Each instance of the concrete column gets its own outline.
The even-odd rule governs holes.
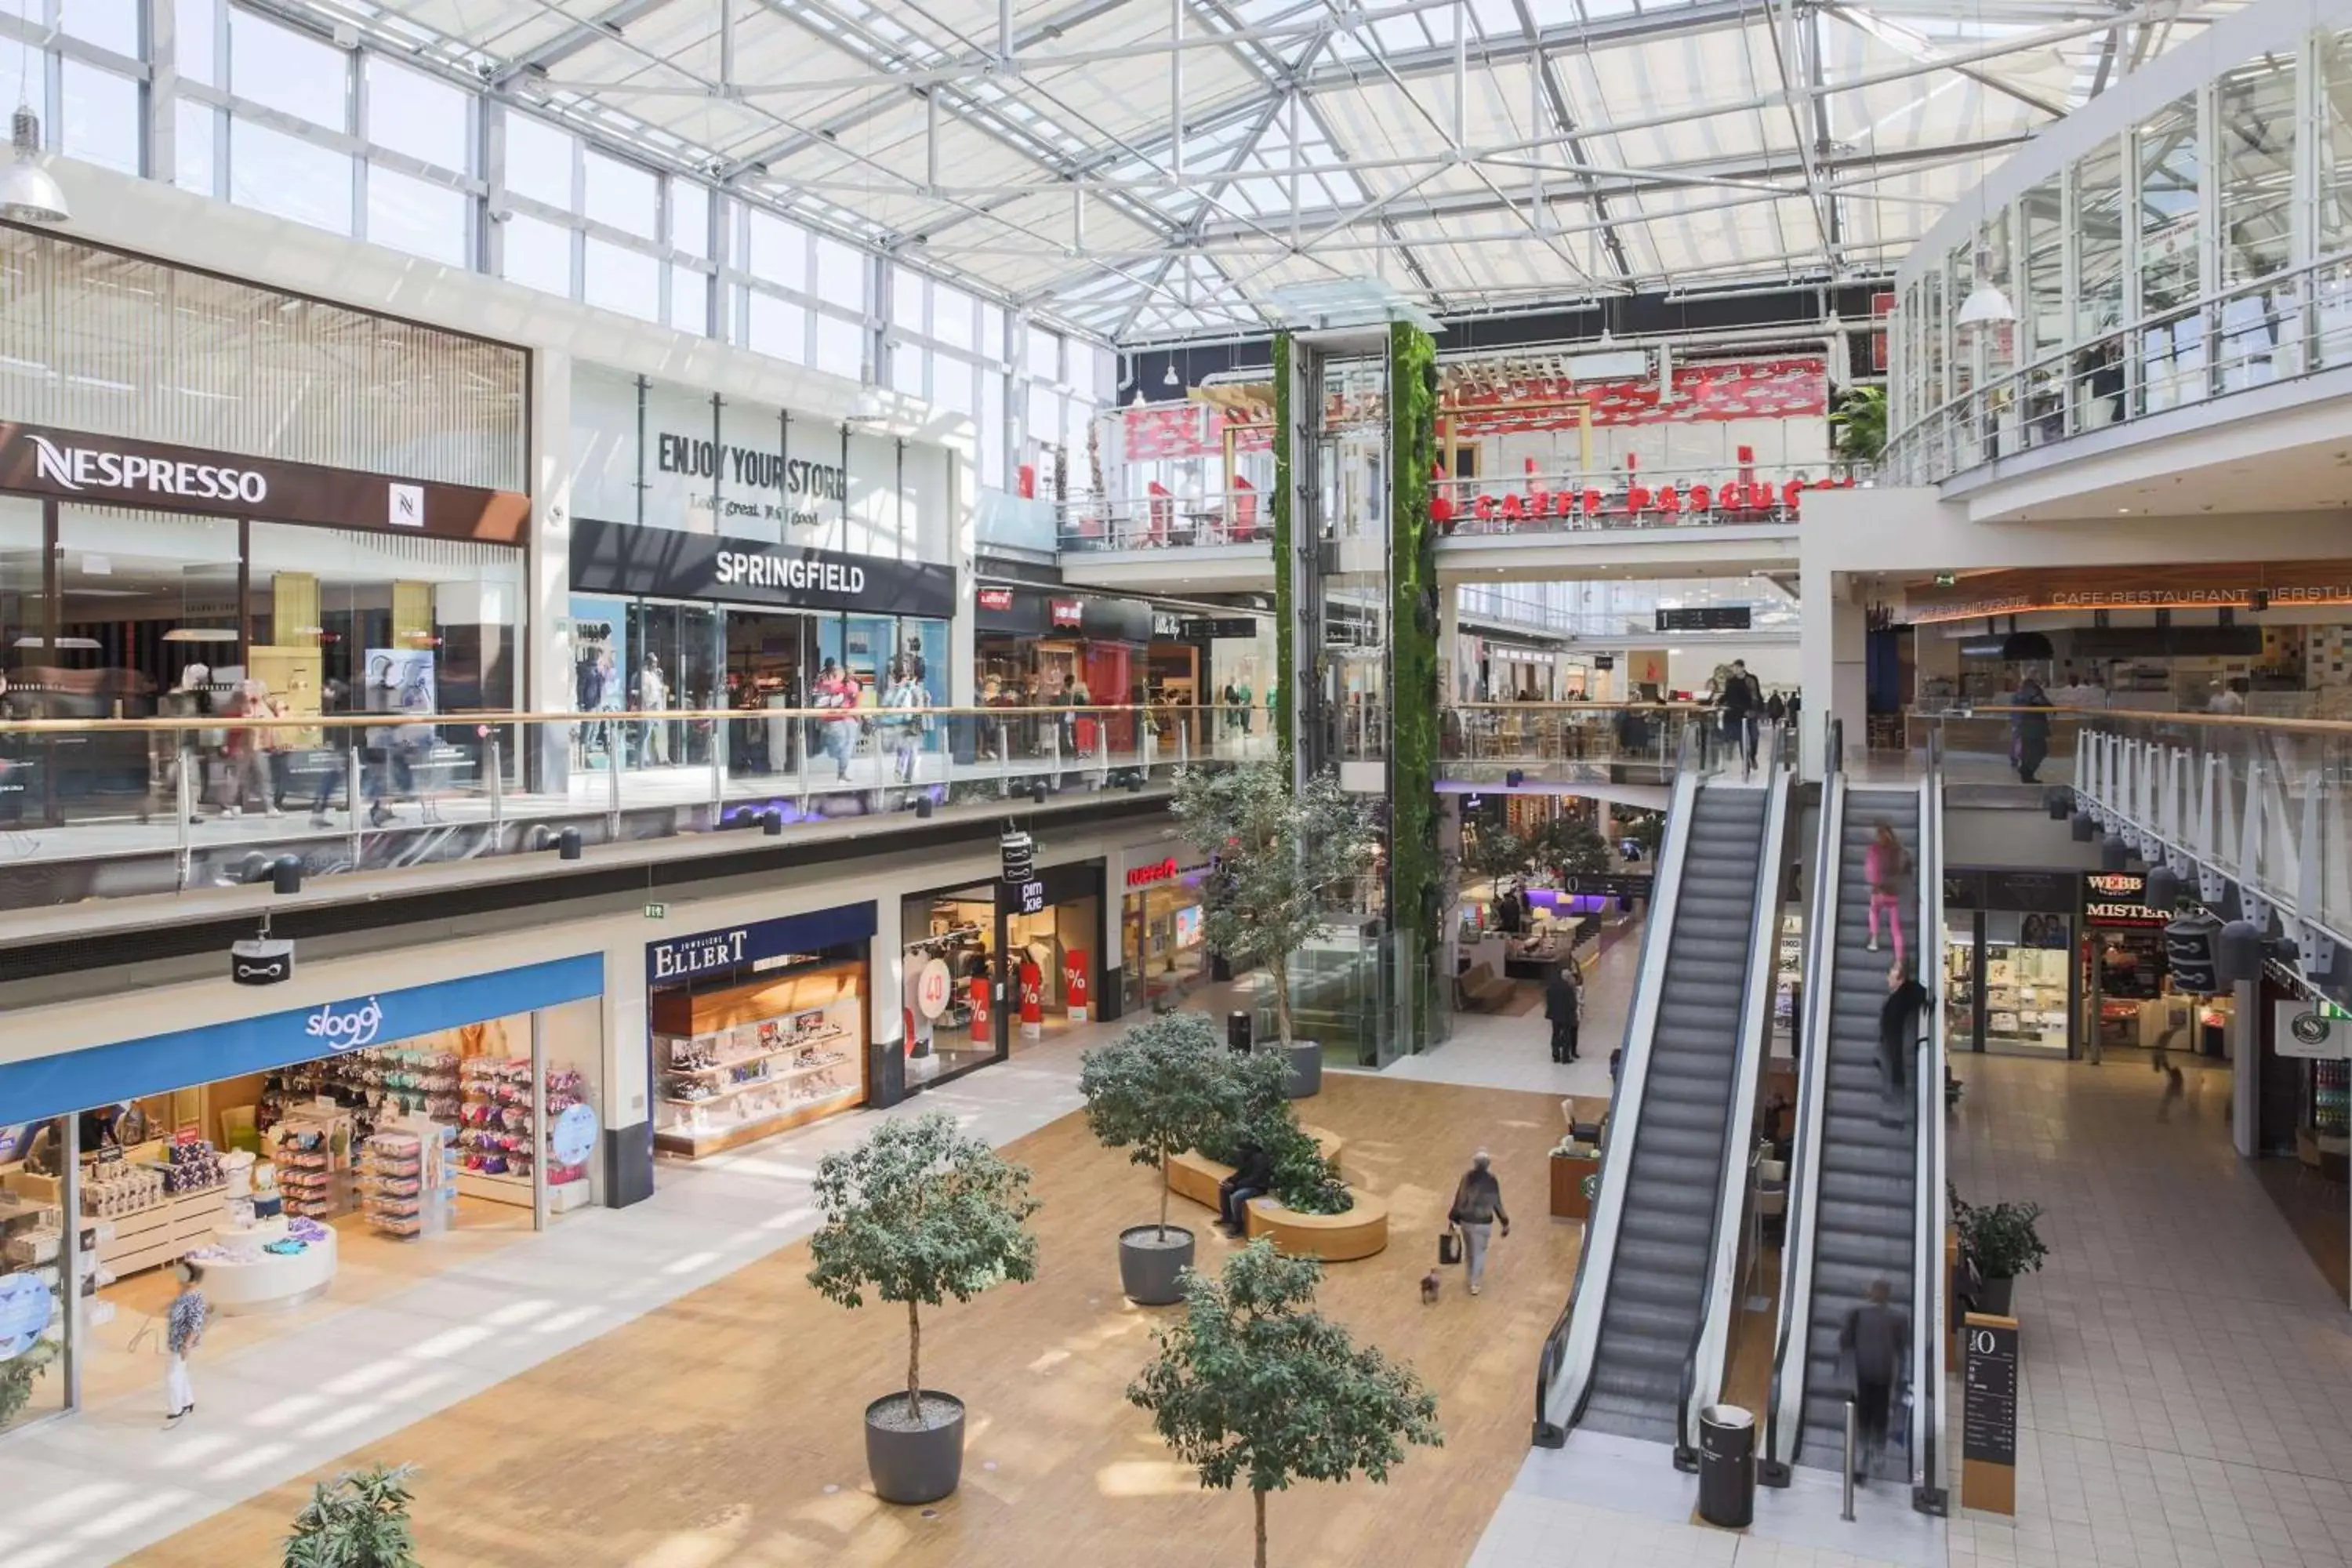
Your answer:
[[[876,929],[869,957],[869,970],[872,984],[869,1001],[871,1039],[904,1047],[904,961],[901,899],[890,897],[876,900]]]
[[[1848,602],[1846,577],[1833,573],[1808,573],[1801,584],[1801,664],[1803,707],[1801,729],[1801,770],[1806,779],[1819,779],[1825,771],[1824,743],[1828,716],[1842,721],[1849,757],[1866,743],[1866,614],[1860,605]]]
[[[530,651],[528,704],[533,712],[564,712],[577,706],[569,618],[572,455],[570,451],[572,357],[560,351],[537,350],[531,354],[531,528],[527,566],[526,615]],[[517,742],[534,762],[526,787],[556,795],[567,791],[571,747],[567,726],[548,722]]]

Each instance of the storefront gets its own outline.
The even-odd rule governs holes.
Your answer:
[[[895,680],[911,680],[927,707],[951,701],[951,626],[960,600],[952,536],[954,457],[948,449],[877,436],[777,406],[583,366],[572,375],[572,598],[563,643],[576,710],[583,712],[740,711],[745,719],[580,726],[574,766],[709,766],[716,754],[738,778],[842,771],[835,764],[873,756],[874,736],[866,731],[848,760],[825,745],[848,734],[752,715],[781,707],[878,706]]]
[[[1945,931],[1941,932],[1947,1038],[1949,1048],[2028,1055],[2068,1056],[2074,1005],[2073,922],[2077,910],[2079,882],[2076,873],[1960,868],[1946,871],[1944,887]]]
[[[1156,858],[1131,862],[1124,870],[1121,906],[1119,967],[1121,1012],[1163,1010],[1176,1005],[1209,979],[1211,967],[1203,933],[1202,881],[1211,868],[1207,856],[1179,847]]]
[[[514,710],[525,688],[526,352],[292,296],[22,229],[4,228],[0,248],[19,321],[73,322],[73,329],[16,332],[9,421],[0,424],[0,665],[6,717],[67,719],[242,713],[249,700],[289,716],[376,711],[422,716]],[[12,819],[132,816],[176,786],[171,750],[132,734],[109,743],[37,747],[14,756],[5,812]],[[345,760],[313,731],[257,777],[198,731],[191,799],[205,808],[269,808],[342,780]],[[481,767],[485,748],[471,725],[417,725],[399,757],[459,784]]]
[[[346,1264],[373,1279],[427,1275],[595,1200],[600,1176],[603,956],[593,954],[342,1000],[0,1065],[0,1098],[14,1123],[0,1130],[0,1352],[14,1323],[40,1320],[18,1355],[0,1354],[0,1377],[29,1380],[17,1423],[153,1384],[158,1358],[132,1351],[136,1330],[175,1293],[171,1264],[197,1263],[214,1311],[232,1323],[207,1341],[223,1346],[268,1338],[278,1311],[338,1293]],[[77,1312],[61,1310],[69,1281],[80,1299]]]
[[[2099,872],[2082,875],[2083,958],[2080,983],[2084,1053],[2099,1059],[2110,1048],[2164,1050],[2220,1057],[2232,1004],[2228,996],[2202,997],[2175,992],[2167,961],[2164,931],[2171,916],[2142,902],[2147,881],[2144,872]]]
[[[1039,868],[1022,883],[994,879],[908,895],[901,908],[902,966],[907,986],[905,1085],[910,1093],[1008,1056],[1014,1043],[1045,1038],[1076,1024],[1118,1016],[1119,998],[1104,994],[1102,966],[1105,943],[1103,861]]]
[[[1172,751],[1181,744],[1192,753],[1213,748],[1218,742],[1270,731],[1267,710],[1276,658],[1271,618],[1254,615],[1202,616],[1160,609],[1153,614],[1154,637],[1150,651],[1147,700],[1154,711],[1162,751]]]
[[[763,710],[835,705],[877,709],[898,680],[914,681],[923,707],[943,707],[949,700],[949,626],[957,602],[954,567],[583,520],[572,528],[571,647],[577,706],[584,712],[730,710],[747,716],[727,721],[642,720],[599,733],[583,725],[581,766],[601,766],[607,749],[628,767],[708,766],[716,746],[733,777],[848,773],[858,755],[873,756],[874,737],[862,731],[853,747],[828,749],[829,735],[814,723],[755,717]],[[924,746],[935,752],[944,738],[937,727],[925,733]]]
[[[646,945],[656,1152],[698,1159],[856,1108],[869,1100],[869,953],[877,925],[871,902],[709,931]]]
[[[983,584],[975,595],[975,675],[981,705],[1013,708],[1051,706],[1072,700],[1108,707],[1134,707],[1145,704],[1154,613],[1145,601],[1011,585]],[[1046,735],[1042,724],[1014,721],[1011,742],[1016,755],[1039,749]],[[1124,751],[1136,743],[1134,720],[1120,714],[1108,721],[1110,746]],[[1095,749],[1081,737],[1076,742],[1088,753]]]

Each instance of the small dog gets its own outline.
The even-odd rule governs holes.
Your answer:
[[[1438,1270],[1433,1269],[1423,1278],[1420,1285],[1421,1301],[1425,1306],[1437,1304],[1442,1288],[1442,1277]]]

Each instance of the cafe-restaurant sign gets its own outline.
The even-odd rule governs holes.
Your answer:
[[[2352,560],[2333,559],[2259,563],[2053,570],[2021,569],[1969,574],[1948,584],[1912,584],[1906,591],[1906,617],[1911,624],[1930,624],[2022,613],[2246,607],[2260,595],[2273,606],[2352,605]]]

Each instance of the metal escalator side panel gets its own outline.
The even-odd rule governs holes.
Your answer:
[[[1611,1137],[1603,1155],[1600,1187],[1591,1209],[1571,1293],[1568,1335],[1543,1409],[1564,1428],[1580,1420],[1589,1394],[1633,1162],[1631,1130],[1639,1124],[1667,959],[1695,820],[1698,777],[1695,769],[1677,772],[1648,916],[1611,1119]]]
[[[1829,1042],[1834,1002],[1835,937],[1839,917],[1846,784],[1843,771],[1830,771],[1822,778],[1812,883],[1808,901],[1804,973],[1806,1016],[1799,1021],[1799,1106],[1788,1180],[1781,1265],[1780,1313],[1776,1340],[1764,1458],[1781,1467],[1794,1463],[1801,1440],[1817,1212],[1820,1205],[1821,1155],[1831,1069]],[[1798,1360],[1790,1364],[1792,1346]]]
[[[1915,1235],[1912,1434],[1916,1505],[1938,1515],[1946,1510],[1942,1434],[1947,1353],[1943,1276],[1948,1142],[1943,1095],[1947,1066],[1946,1010],[1941,994],[1929,996],[1928,1037],[1915,1076],[1918,1140],[1914,1224]],[[1920,784],[1918,891],[1919,953],[1938,951],[1943,926],[1944,820],[1940,759],[1931,746],[1927,774]]]
[[[1790,773],[1777,757],[1770,761],[1756,873],[1731,1091],[1726,1111],[1714,1235],[1700,1332],[1688,1371],[1677,1421],[1678,1442],[1687,1450],[1696,1448],[1698,1411],[1719,1397],[1738,1297],[1737,1268],[1747,1215],[1748,1160],[1763,1061],[1769,1052],[1776,982],[1782,862],[1788,828]]]

